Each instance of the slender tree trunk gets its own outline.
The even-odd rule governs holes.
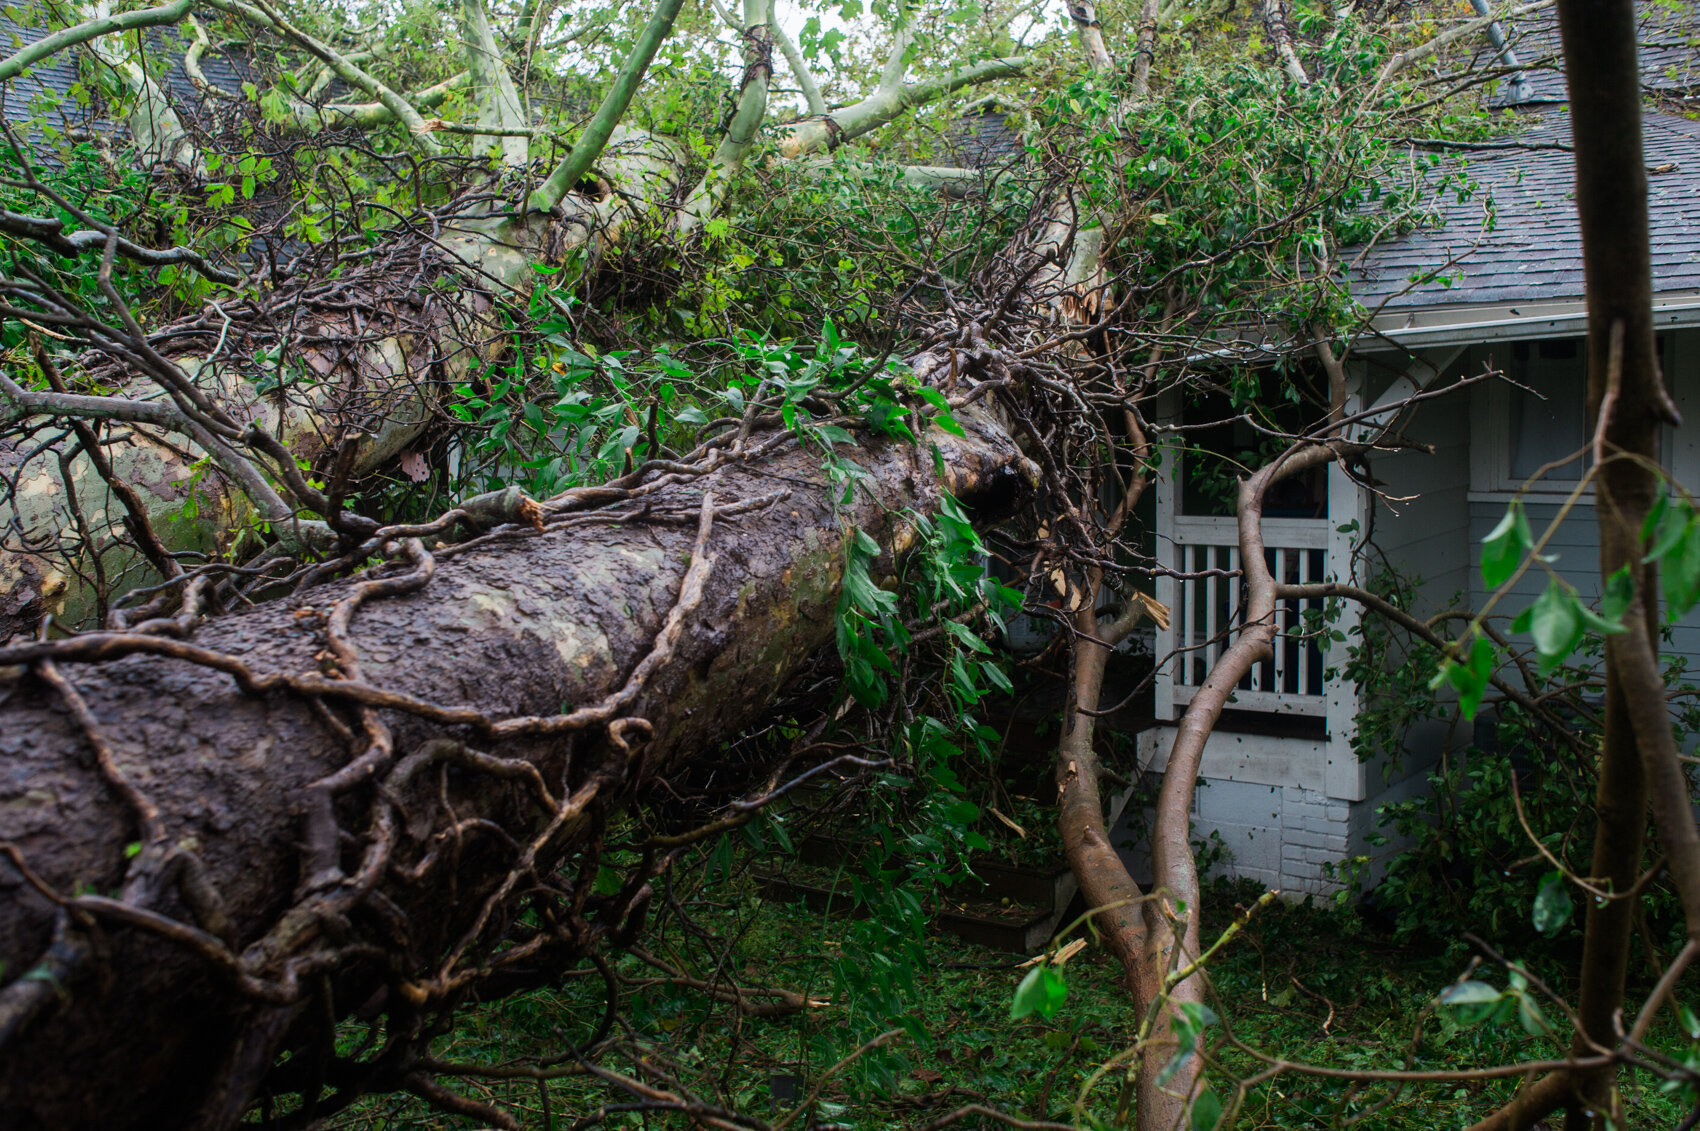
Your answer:
[[[1650,641],[1657,639],[1659,617],[1655,568],[1641,563],[1640,528],[1662,484],[1656,472],[1659,428],[1671,414],[1657,366],[1651,311],[1652,290],[1635,14],[1632,0],[1560,0],[1559,19],[1569,84],[1589,323],[1589,415],[1597,422],[1599,470],[1597,502],[1602,578],[1627,565],[1635,576],[1640,622],[1634,632],[1607,637],[1605,722],[1597,800],[1598,828],[1592,872],[1618,891],[1630,891],[1639,875],[1650,782],[1670,790],[1672,770],[1685,812],[1688,791],[1675,758],[1657,663],[1626,664],[1626,658],[1645,660]],[[1581,1026],[1573,1052],[1616,1045],[1615,1019],[1622,1006],[1634,899],[1590,905],[1581,980]],[[1567,1124],[1572,1129],[1624,1121],[1613,1068],[1578,1075],[1575,1089],[1583,1104],[1572,1108]],[[1671,760],[1667,769],[1653,744],[1638,741],[1636,712],[1646,712],[1649,692],[1659,715],[1642,722],[1664,730]],[[1681,881],[1696,862],[1673,847],[1672,872]],[[1692,842],[1693,813],[1681,816]],[[1619,452],[1636,458],[1610,459]]]
[[[1700,923],[1700,861],[1687,783],[1678,760],[1655,650],[1659,621],[1657,569],[1642,561],[1641,523],[1663,485],[1657,472],[1659,428],[1676,417],[1658,371],[1652,319],[1652,288],[1637,38],[1633,0],[1559,0],[1558,9],[1569,89],[1588,308],[1589,412],[1595,422],[1596,502],[1602,577],[1627,567],[1634,579],[1636,602],[1625,618],[1631,631],[1607,636],[1604,726],[1595,806],[1597,821],[1591,876],[1616,892],[1631,892],[1640,876],[1650,799],[1693,938]],[[1617,1048],[1636,899],[1625,898],[1587,907],[1574,1055]],[[1476,1131],[1523,1131],[1563,1104],[1571,1131],[1625,1122],[1615,1067],[1553,1074],[1525,1089],[1513,1103],[1478,1125]]]

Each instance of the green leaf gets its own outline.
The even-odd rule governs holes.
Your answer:
[[[1451,1006],[1487,1004],[1499,1001],[1502,993],[1490,985],[1477,981],[1469,980],[1452,985],[1442,992],[1439,999],[1441,1004]]]
[[[1645,517],[1639,539],[1645,544],[1653,539],[1656,531],[1660,529],[1669,511],[1670,497],[1668,493],[1660,495]],[[1650,552],[1645,560],[1650,560],[1655,556]]]
[[[1627,627],[1622,623],[1621,619],[1606,619],[1584,605],[1579,605],[1578,610],[1586,629],[1605,635],[1615,634],[1627,631]]]
[[[1700,596],[1700,525],[1691,520],[1686,525],[1680,539],[1660,557],[1661,579],[1669,617],[1674,620],[1688,614]]]
[[[1047,1020],[1058,1011],[1066,998],[1067,991],[1062,972],[1042,963],[1029,971],[1017,988],[1012,1002],[1011,1019],[1018,1020],[1031,1014],[1036,1013]]]
[[[1540,660],[1539,667],[1543,677],[1555,669],[1569,657],[1584,636],[1579,602],[1573,592],[1555,577],[1531,608],[1531,631]]]
[[[1219,1022],[1220,1018],[1209,1006],[1202,1003],[1180,1003],[1178,1007],[1188,1023],[1199,1032]],[[1177,909],[1184,910],[1184,904],[1177,903]]]
[[[599,866],[593,886],[595,893],[601,895],[612,895],[618,893],[622,886],[622,879],[619,872],[607,866]]]
[[[919,386],[915,390],[916,395],[937,411],[931,422],[950,434],[960,436],[965,435],[963,428],[956,420],[951,412],[948,400],[936,389],[929,386]]]
[[[1526,994],[1518,994],[1517,999],[1517,1009],[1519,1020],[1525,1032],[1532,1036],[1550,1035],[1553,1030],[1535,1000]]]
[[[1189,1032],[1182,1046],[1160,1072],[1156,1081],[1158,1087],[1164,1087],[1194,1055],[1194,1047],[1196,1035]],[[1178,1033],[1179,1028],[1177,1024],[1176,1028]]]
[[[1609,576],[1605,584],[1601,602],[1601,614],[1607,621],[1620,622],[1632,604],[1634,596],[1634,581],[1629,566],[1625,565]]]
[[[1573,911],[1573,902],[1567,888],[1562,872],[1554,870],[1542,877],[1532,909],[1532,921],[1536,929],[1548,937],[1553,936],[1569,922]]]
[[[1181,1015],[1171,1019],[1171,1029],[1176,1038],[1177,1046],[1176,1053],[1159,1073],[1156,1081],[1159,1088],[1163,1086],[1188,1063],[1194,1054],[1200,1038],[1206,1029],[1220,1019],[1209,1007],[1200,1003],[1181,1003],[1178,1008]]]
[[[934,408],[941,411],[948,411],[949,407],[948,400],[936,389],[930,386],[923,385],[916,387],[915,392],[918,397]]]
[[[1533,544],[1532,533],[1520,500],[1513,500],[1502,519],[1483,541],[1481,560],[1481,571],[1485,587],[1490,590],[1496,589],[1513,575]]]
[[[1472,720],[1477,712],[1495,666],[1497,653],[1490,640],[1479,636],[1473,644],[1467,664],[1448,658],[1444,659],[1439,669],[1429,682],[1429,688],[1435,691],[1448,684],[1458,692],[1460,710],[1465,720]]]
[[[1642,529],[1642,541],[1651,543],[1643,562],[1659,561],[1678,544],[1693,524],[1695,517],[1692,507],[1684,500],[1679,500],[1673,507],[1667,498],[1661,498],[1649,512]]]
[[[981,638],[965,625],[955,621],[947,620],[943,622],[943,627],[961,644],[972,651],[989,655],[991,648]]]
[[[1190,1118],[1191,1131],[1213,1131],[1221,1121],[1223,1106],[1221,1100],[1212,1089],[1205,1088],[1193,1102]]]

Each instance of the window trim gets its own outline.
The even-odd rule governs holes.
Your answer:
[[[1472,409],[1477,427],[1473,428],[1470,446],[1470,477],[1467,498],[1471,501],[1506,502],[1519,497],[1532,501],[1555,502],[1568,497],[1582,477],[1582,464],[1575,461],[1525,488],[1522,480],[1513,477],[1511,471],[1511,387],[1502,381],[1489,381],[1472,400]],[[1591,482],[1583,491],[1579,501],[1592,505],[1595,492]],[[1535,349],[1544,341],[1577,340],[1565,337],[1524,339]],[[1575,475],[1559,478],[1572,468],[1576,469]],[[1577,344],[1585,350],[1587,341],[1583,339]]]

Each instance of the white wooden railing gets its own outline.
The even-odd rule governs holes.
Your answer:
[[[1177,575],[1159,580],[1158,599],[1170,607],[1170,626],[1157,634],[1157,658],[1172,657],[1159,677],[1156,706],[1158,718],[1175,718],[1192,698],[1243,622],[1244,606],[1237,534],[1234,519],[1175,515],[1169,519],[1168,537],[1159,548],[1162,564]],[[1272,659],[1255,664],[1234,693],[1230,708],[1293,715],[1324,716],[1328,711],[1323,653],[1316,640],[1317,618],[1306,619],[1306,612],[1321,613],[1322,600],[1278,602],[1276,612],[1278,632]],[[1326,519],[1265,519],[1265,560],[1278,583],[1303,583],[1325,580],[1332,528]]]

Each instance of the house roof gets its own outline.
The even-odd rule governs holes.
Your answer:
[[[0,83],[0,118],[15,126],[27,122],[46,106],[67,106],[75,110],[76,104],[71,97],[71,87],[79,80],[77,64],[73,53],[61,52],[35,64],[8,83]],[[52,28],[23,26],[4,14],[0,14],[0,57],[8,56],[47,35]],[[59,115],[53,115],[48,120],[55,121]]]
[[[1658,0],[1641,0],[1636,4],[1642,86],[1649,91],[1662,94],[1683,94],[1700,90],[1700,12],[1690,0],[1672,4]],[[1549,9],[1521,20],[1500,22],[1518,62],[1527,65],[1525,103],[1563,102],[1568,98],[1560,63],[1561,49],[1556,9]],[[1483,35],[1475,40],[1474,66],[1483,67],[1498,66],[1497,52]]]
[[[1376,316],[1377,328],[1385,331],[1479,320],[1496,310],[1504,320],[1536,317],[1535,310],[1550,314],[1578,306],[1584,297],[1581,239],[1573,192],[1574,176],[1569,114],[1560,106],[1532,115],[1529,127],[1504,143],[1517,148],[1480,150],[1447,165],[1450,172],[1462,172],[1474,186],[1468,193],[1450,193],[1440,203],[1440,223],[1345,256],[1353,295]],[[1648,178],[1654,292],[1658,303],[1674,306],[1691,299],[1700,315],[1700,122],[1662,113],[1646,113],[1642,122]]]
[[[1581,329],[1584,292],[1580,231],[1574,203],[1574,169],[1556,12],[1550,9],[1518,21],[1501,21],[1522,70],[1522,90],[1503,83],[1495,102],[1509,106],[1515,92],[1522,128],[1512,138],[1460,148],[1428,176],[1429,185],[1445,189],[1435,202],[1437,222],[1377,244],[1344,252],[1349,284],[1358,302],[1375,314],[1374,328],[1409,345],[1419,338],[1467,340],[1491,323],[1499,336]],[[1651,238],[1656,306],[1684,309],[1680,320],[1700,323],[1700,123],[1664,112],[1643,115],[1645,158],[1649,173]],[[1643,89],[1667,100],[1700,92],[1700,7],[1688,0],[1637,0],[1639,55]],[[1472,46],[1476,67],[1500,66],[1498,53],[1484,34]]]
[[[46,120],[57,125],[63,117],[75,124],[111,131],[116,127],[104,117],[106,110],[95,84],[88,84],[86,96],[93,104],[86,110],[71,97],[72,86],[80,80],[79,51],[65,50],[37,62],[8,83],[0,83],[0,118],[14,126],[27,125],[45,107],[61,106],[62,112],[50,109]],[[143,51],[146,69],[156,79],[174,110],[190,119],[205,115],[209,103],[190,78],[184,61],[191,42],[182,29],[155,27],[144,32]],[[200,61],[201,72],[211,85],[229,95],[242,99],[244,82],[260,81],[261,75],[243,45],[226,43],[204,53]],[[0,11],[0,58],[48,35],[54,28],[25,25]],[[344,93],[341,81],[333,80],[319,97],[324,100]]]

